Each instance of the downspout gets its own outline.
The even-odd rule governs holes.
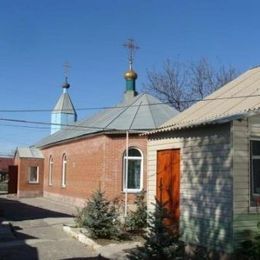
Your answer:
[[[139,110],[141,105],[142,105],[142,103],[141,101],[136,111],[128,130],[126,130],[126,157],[123,159],[126,159],[125,167],[125,183],[126,187],[125,194],[125,207],[124,214],[125,218],[127,216],[128,198],[128,157],[129,141],[129,132],[132,126],[137,114]]]
[[[127,217],[128,200],[128,157],[129,141],[129,132],[127,129],[126,134],[126,152],[124,160],[125,160],[125,188],[124,186],[125,190],[125,201],[124,216]]]

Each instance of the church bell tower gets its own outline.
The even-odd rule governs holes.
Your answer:
[[[77,114],[70,97],[68,93],[68,89],[70,88],[70,84],[68,82],[68,78],[65,70],[65,81],[63,85],[62,84],[63,92],[59,98],[51,114],[51,134],[53,134],[58,131],[65,127],[65,126],[77,121]],[[66,70],[66,64],[64,67],[65,67]]]

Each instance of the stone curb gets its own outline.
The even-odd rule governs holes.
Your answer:
[[[117,244],[113,244],[113,243],[106,245],[101,248],[98,249],[97,252],[100,255],[106,258],[111,259],[122,260],[129,259],[127,256],[127,251],[142,245],[140,242],[134,242],[128,243],[130,242],[124,242],[126,243]]]
[[[92,249],[97,250],[102,247],[102,246],[97,243],[93,240],[87,237],[83,234],[77,231],[73,230],[74,229],[69,226],[65,225],[64,224],[63,229],[64,231],[69,234],[80,242],[91,247]]]
[[[127,250],[132,249],[142,245],[142,243],[138,242],[126,242],[119,244],[112,243],[107,245],[103,246],[97,243],[93,240],[82,233],[80,233],[80,228],[74,228],[70,226],[66,225],[64,225],[62,229],[80,242],[90,247],[94,250],[95,250],[97,254],[107,258],[110,259],[116,259],[120,260],[129,259],[125,256],[128,254],[124,251]]]

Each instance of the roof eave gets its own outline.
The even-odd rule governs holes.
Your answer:
[[[46,149],[51,147],[54,146],[63,144],[73,142],[75,141],[84,139],[88,137],[92,137],[98,135],[103,134],[104,131],[100,131],[93,133],[89,134],[85,134],[78,136],[62,140],[41,145],[36,145],[37,148],[42,149]]]
[[[242,114],[233,115],[220,118],[207,121],[184,125],[179,124],[175,124],[171,126],[163,127],[156,129],[158,130],[147,132],[146,132],[142,135],[147,135],[147,136],[155,134],[168,132],[173,131],[177,131],[181,130],[194,128],[209,125],[220,124],[224,124],[230,122],[234,120],[240,120],[242,119],[250,116],[253,115],[253,113],[240,113]],[[257,114],[256,111],[254,114]]]
[[[80,136],[75,137],[64,140],[59,141],[46,144],[42,145],[36,145],[35,147],[39,148],[40,149],[46,149],[54,146],[72,142],[84,139],[90,137],[96,136],[104,134],[104,135],[108,134],[111,135],[122,134],[128,132],[131,134],[142,134],[146,131],[149,131],[149,129],[132,130],[130,129],[124,129],[120,130],[111,130],[101,131],[89,134],[85,134]],[[152,130],[151,128],[150,130]]]

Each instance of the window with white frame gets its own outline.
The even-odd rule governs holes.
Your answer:
[[[53,185],[52,184],[53,174],[53,166],[54,164],[52,156],[50,156],[49,163],[49,167],[48,182],[49,186]]]
[[[259,195],[260,197],[260,140],[251,140],[251,185],[252,195]]]
[[[39,183],[39,167],[37,166],[30,166],[29,169],[29,183]]]
[[[124,153],[123,166],[124,164],[123,171],[123,191],[132,192],[138,192],[142,190],[143,186],[142,181],[143,183],[143,156],[140,150],[139,150],[135,148],[129,148],[128,151],[128,157],[126,152]]]
[[[61,185],[62,187],[66,187],[66,181],[67,175],[66,177],[67,173],[67,159],[65,154],[64,153],[62,160],[62,178],[61,182],[62,180]]]

